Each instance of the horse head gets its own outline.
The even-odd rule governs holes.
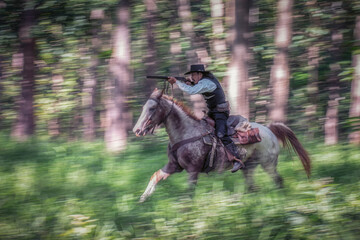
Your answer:
[[[165,111],[164,107],[162,107],[160,102],[163,94],[163,90],[161,90],[155,89],[152,93],[147,101],[143,107],[142,113],[141,114],[138,120],[133,129],[133,133],[134,132],[136,136],[144,136],[149,133],[152,133],[156,127],[157,126],[161,124],[164,120]]]

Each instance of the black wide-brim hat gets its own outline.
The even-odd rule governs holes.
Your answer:
[[[205,66],[202,64],[194,64],[196,65],[191,65],[190,69],[191,70],[187,72],[183,75],[191,74],[189,73],[195,72],[208,73],[210,72],[205,70]]]

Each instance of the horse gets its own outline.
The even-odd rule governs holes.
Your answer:
[[[164,90],[155,89],[145,104],[136,124],[133,129],[136,136],[144,136],[149,133],[152,133],[157,126],[164,124],[167,133],[169,137],[168,155],[169,161],[165,166],[154,173],[151,178],[146,189],[140,198],[139,202],[144,202],[155,190],[156,185],[162,180],[164,180],[172,174],[179,172],[185,169],[188,174],[188,180],[189,186],[193,189],[196,185],[199,173],[204,172],[204,168],[209,152],[213,148],[204,142],[204,137],[210,135],[213,129],[209,124],[204,124],[203,120],[196,117],[185,105],[178,101],[167,95],[163,94]],[[292,147],[299,157],[309,178],[311,167],[309,155],[299,141],[292,130],[283,123],[272,123],[267,127],[251,121],[251,127],[259,129],[261,141],[253,144],[241,145],[248,151],[244,160],[245,168],[241,169],[245,178],[245,182],[248,191],[252,191],[256,190],[253,179],[254,170],[259,165],[272,177],[277,187],[282,189],[283,185],[283,180],[276,169],[280,150],[280,146],[279,142],[282,142],[284,147],[289,149]],[[232,161],[226,161],[226,152],[222,146],[222,151],[218,151],[213,163],[212,171],[217,170],[221,171],[231,167]],[[216,135],[213,136],[216,141]]]

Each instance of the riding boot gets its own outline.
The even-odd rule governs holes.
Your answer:
[[[241,161],[245,158],[246,154],[246,150],[244,149],[245,151],[240,152],[239,148],[233,143],[230,143],[225,146],[234,156],[235,158],[233,167],[231,171],[233,173],[239,170],[240,169],[245,167],[244,163]]]

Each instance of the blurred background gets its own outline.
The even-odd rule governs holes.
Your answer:
[[[297,0],[102,0],[0,0],[0,239],[220,239],[357,239],[360,234],[360,16],[360,1]],[[163,129],[157,129],[156,135],[135,139],[131,130],[141,112],[141,107],[154,89],[163,87],[163,82],[145,78],[146,75],[183,76],[191,64],[203,63],[221,81],[231,106],[231,112],[262,124],[278,121],[284,122],[294,130],[312,157],[314,174],[308,180],[300,163],[285,152],[280,156],[279,171],[285,180],[285,189],[277,190],[269,177],[260,168],[256,173],[256,180],[260,188],[258,193],[245,194],[243,177],[234,174],[202,175],[193,199],[188,198],[186,173],[175,175],[162,183],[148,202],[141,204],[136,203],[152,173],[167,163],[167,135]],[[193,109],[198,118],[202,118],[205,104],[201,96],[188,96],[175,88],[174,95]]]

